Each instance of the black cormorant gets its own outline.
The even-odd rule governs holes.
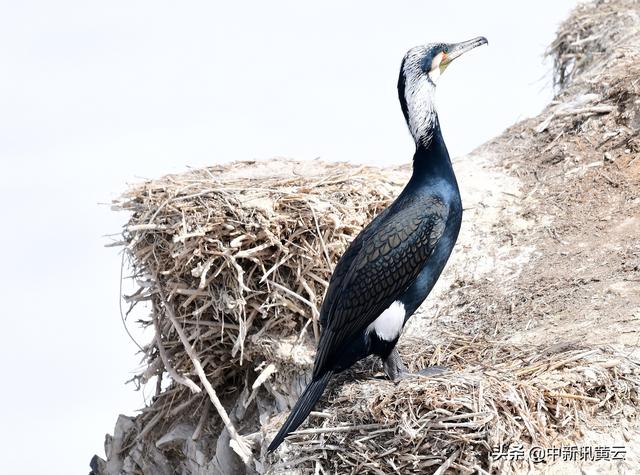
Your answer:
[[[273,452],[289,433],[295,430],[305,420],[325,389],[332,375],[348,368],[357,361],[371,354],[379,356],[383,361],[385,372],[393,381],[407,372],[395,347],[404,325],[427,296],[439,277],[452,251],[460,229],[462,213],[460,194],[448,152],[443,139],[434,103],[435,85],[440,75],[453,60],[468,51],[487,42],[484,36],[460,43],[448,44],[440,43],[414,47],[407,52],[402,62],[398,84],[398,93],[403,113],[416,145],[411,179],[396,200],[370,223],[353,241],[337,264],[323,303],[320,316],[321,333],[311,381],[292,410],[288,418],[269,446],[268,451]]]

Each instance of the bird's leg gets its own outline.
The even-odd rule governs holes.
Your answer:
[[[416,373],[412,373],[408,371],[399,354],[395,347],[384,361],[383,364],[385,374],[393,381],[397,381],[403,378],[413,376],[434,376],[442,373],[446,371],[446,368],[442,366],[432,366],[421,370]]]
[[[388,378],[392,380],[392,381],[396,381],[400,379],[408,373],[408,371],[401,358],[396,348],[394,348],[389,355],[383,362],[384,371]]]

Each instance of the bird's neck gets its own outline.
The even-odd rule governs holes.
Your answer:
[[[413,158],[413,173],[410,182],[415,186],[428,186],[443,180],[449,182],[457,188],[457,184],[448,151],[443,138],[437,117],[437,114],[429,133],[430,137],[428,141],[416,140],[416,151]]]

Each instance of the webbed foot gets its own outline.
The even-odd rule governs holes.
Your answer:
[[[400,356],[396,348],[394,348],[389,355],[383,362],[384,371],[388,378],[393,381],[397,381],[402,378],[409,373]]]
[[[394,348],[388,357],[383,361],[384,372],[390,380],[395,381],[409,377],[430,377],[442,374],[447,371],[447,368],[443,366],[431,366],[414,373],[408,371],[401,358],[397,350]]]
[[[433,366],[427,367],[420,370],[416,373],[413,374],[428,377],[436,376],[447,372],[448,368],[444,366],[439,365],[435,365]]]

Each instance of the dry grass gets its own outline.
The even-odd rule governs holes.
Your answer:
[[[554,83],[563,90],[577,78],[583,81],[624,65],[618,61],[630,54],[637,55],[637,44],[640,33],[637,29],[640,7],[636,0],[599,0],[579,4],[557,32],[556,38],[549,48],[548,53],[554,60]],[[618,71],[617,78],[627,77],[627,74],[622,74]]]
[[[463,473],[494,472],[503,473],[513,467],[495,463],[490,455],[494,447],[515,442],[545,447],[558,446],[579,439],[581,428],[589,426],[597,413],[610,413],[639,402],[640,366],[610,348],[574,348],[560,345],[545,347],[530,345],[517,347],[500,342],[449,334],[447,344],[425,346],[423,341],[404,342],[402,350],[417,368],[433,364],[444,365],[450,370],[440,376],[430,378],[414,377],[396,384],[385,380],[371,380],[370,368],[361,367],[335,387],[328,399],[329,414],[323,414],[324,422],[316,418],[311,429],[303,429],[290,439],[291,446],[283,461],[276,463],[269,473],[281,473],[285,469],[296,468],[304,473],[407,474],[441,473],[448,467]],[[274,432],[284,415],[273,423]]]

